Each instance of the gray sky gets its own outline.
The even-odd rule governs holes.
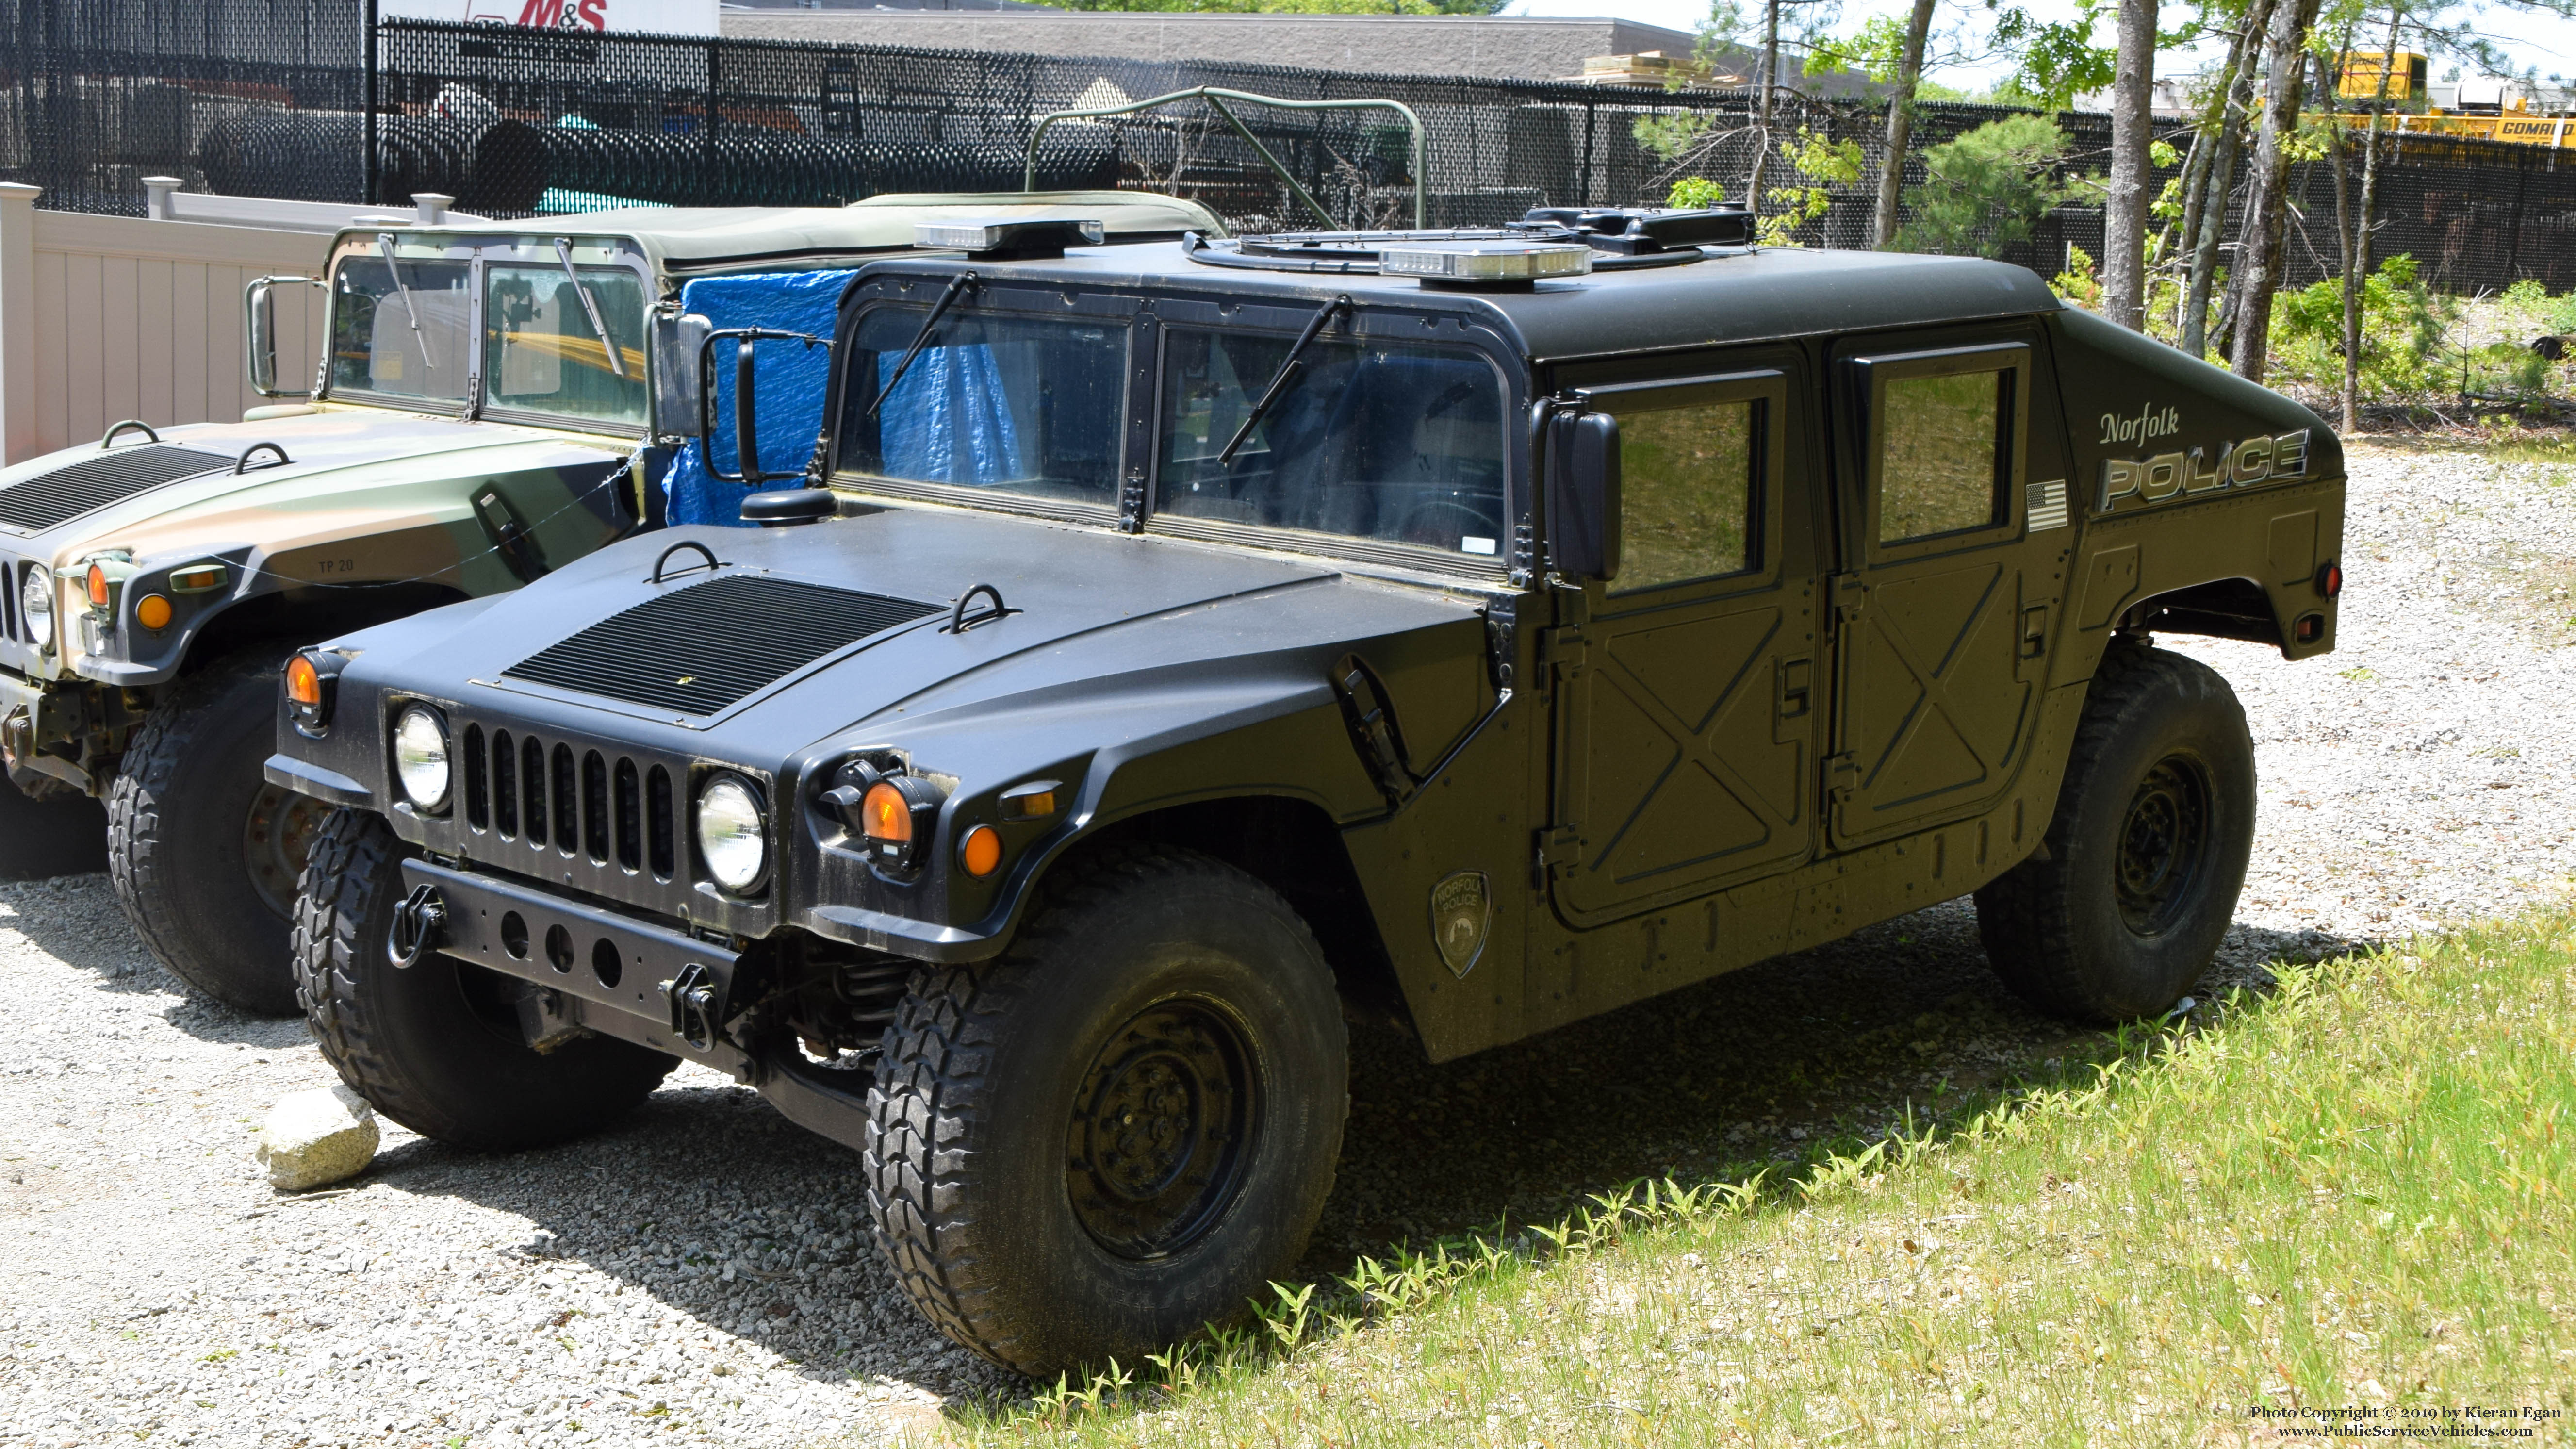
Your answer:
[[[2518,66],[2536,67],[2542,75],[2576,75],[2576,21],[2532,16],[2508,6],[2490,4],[2482,9],[2463,7],[2464,13],[2476,13],[2483,29],[2512,55]],[[1506,13],[1515,15],[1612,16],[1689,31],[1707,14],[1707,0],[1515,0]],[[1903,14],[1911,10],[1910,0],[1843,0],[1844,30],[1877,13]],[[1964,88],[1974,89],[2010,69],[2008,61],[1977,69],[1959,68],[1933,72],[1933,79]],[[1985,14],[1984,5],[1943,0],[1939,24],[1948,28]],[[2077,12],[2075,0],[2028,0],[2033,12],[2063,18]],[[2159,70],[2167,72],[2196,70],[2202,57],[2191,53],[2164,56]],[[2179,5],[2168,7],[2168,24],[2183,13]],[[2107,18],[2102,33],[2108,40]]]

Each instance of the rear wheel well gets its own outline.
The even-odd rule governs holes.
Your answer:
[[[1278,891],[1303,917],[1324,951],[1347,1009],[1355,1018],[1415,1034],[1402,989],[1340,834],[1324,811],[1310,802],[1282,796],[1250,796],[1195,802],[1141,814],[1102,828],[1076,847],[1084,852],[1120,843],[1149,842],[1188,848],[1239,868]]]
[[[2199,583],[2159,595],[2133,606],[2122,616],[2121,627],[2249,641],[2283,647],[2284,639],[2269,596],[2260,584],[2250,579],[2232,578]]]
[[[223,611],[205,625],[190,644],[183,669],[189,671],[253,645],[301,646],[468,598],[455,587],[415,581],[343,588],[297,587],[248,599]]]

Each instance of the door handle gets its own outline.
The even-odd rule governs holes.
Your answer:
[[[1809,738],[1813,696],[1812,681],[1813,667],[1811,658],[1799,657],[1779,660],[1775,667],[1775,708],[1773,738],[1775,744],[1785,745],[1799,742]]]
[[[2046,653],[2047,620],[2048,608],[2044,605],[2025,608],[2022,615],[2020,641],[2020,654],[2023,659],[2036,660]]]
[[[1804,717],[1810,709],[1812,661],[1806,658],[1780,660],[1776,670],[1778,716],[1784,719]]]

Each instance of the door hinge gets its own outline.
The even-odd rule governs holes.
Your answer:
[[[1575,827],[1560,825],[1543,829],[1535,833],[1532,872],[1532,889],[1545,890],[1551,864],[1579,860],[1582,841]]]
[[[1829,596],[1832,615],[1838,629],[1858,622],[1864,614],[1867,598],[1867,587],[1860,577],[1854,574],[1845,573],[1829,576]]]
[[[1540,632],[1538,656],[1541,667],[1560,666],[1569,677],[1580,672],[1585,662],[1588,643],[1580,626],[1567,625],[1551,627]]]

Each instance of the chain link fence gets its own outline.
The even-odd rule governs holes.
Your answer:
[[[45,207],[141,214],[144,175],[179,175],[193,191],[400,206],[413,191],[445,192],[467,211],[508,218],[628,205],[830,205],[890,191],[1017,190],[1035,117],[1211,85],[1301,101],[1390,97],[1412,107],[1426,128],[1427,219],[1433,226],[1495,224],[1539,206],[1653,203],[1683,174],[1717,180],[1739,199],[1761,137],[1746,92],[1675,92],[1471,78],[1401,77],[1206,61],[1177,63],[769,41],[634,36],[397,21],[382,25],[371,125],[361,26],[344,0],[179,0],[158,10],[93,0],[0,0],[8,25],[0,58],[0,175],[45,187]],[[1139,115],[1052,127],[1035,162],[1038,186],[1154,188],[1202,200],[1239,230],[1401,224],[1411,219],[1415,182],[1409,132],[1387,112],[1236,110],[1245,125],[1330,215],[1315,216],[1248,141],[1200,101]],[[2376,255],[2413,254],[2433,284],[2467,292],[2533,276],[2557,291],[2576,288],[2576,152],[2447,138],[2385,139]],[[1788,97],[1776,108],[1764,186],[1815,187],[1825,204],[1795,235],[1808,246],[1866,246],[1883,141],[1882,107]],[[2292,174],[2292,282],[2337,273],[2332,172],[2311,162]],[[2047,274],[2061,268],[2069,245],[2100,253],[2099,208],[2069,204],[2043,217],[2025,240],[1988,249]],[[1923,182],[1923,151],[2014,112],[1976,105],[1922,106],[1907,181]],[[1807,179],[1791,163],[1800,132],[1860,146],[1858,181]],[[2107,165],[2108,118],[2065,115],[2069,174],[2097,173]],[[1701,120],[1703,141],[1679,170],[1638,137],[1641,121]]]

